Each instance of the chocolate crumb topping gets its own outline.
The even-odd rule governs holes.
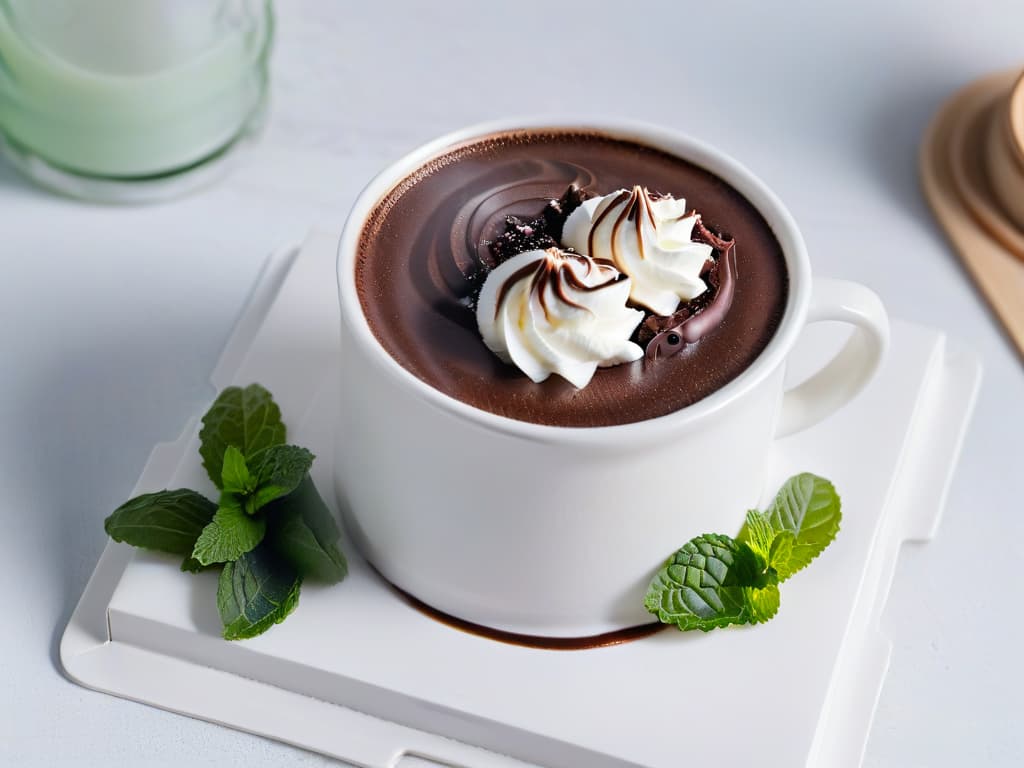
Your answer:
[[[518,254],[533,250],[546,250],[553,247],[557,247],[558,243],[548,232],[546,223],[543,217],[527,220],[509,214],[505,220],[505,230],[497,239],[487,244],[491,254],[496,264],[500,264]]]
[[[492,241],[485,241],[484,245],[489,251],[495,266],[518,254],[533,250],[546,250],[552,247],[560,247],[560,240],[565,222],[569,216],[585,199],[582,191],[576,184],[571,184],[560,198],[548,201],[538,217],[527,220],[513,215],[506,216],[504,232]]]

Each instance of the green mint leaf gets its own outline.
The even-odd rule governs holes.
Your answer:
[[[785,580],[806,566],[826,548],[835,537],[839,529],[841,518],[841,501],[832,483],[825,479],[809,473],[803,473],[790,478],[782,487],[764,516],[767,521],[776,532],[789,532],[793,537],[792,548],[786,561],[774,565],[780,580]]]
[[[223,637],[229,641],[255,637],[286,618],[297,607],[302,578],[293,567],[266,546],[261,546],[226,564],[220,575],[217,596],[218,608],[224,628]]]
[[[183,572],[194,573],[198,573],[206,569],[209,566],[205,566],[189,554],[185,558],[180,565],[180,570]]]
[[[229,387],[222,391],[203,418],[203,426],[200,432],[200,453],[205,468],[214,484],[221,488],[225,452],[229,446],[236,446],[247,460],[260,451],[274,445],[283,444],[286,439],[286,428],[281,419],[280,411],[269,392],[259,384],[252,384],[244,388]]]
[[[745,542],[767,562],[771,548],[776,532],[762,514],[754,509],[747,513],[745,522],[737,539]]]
[[[770,584],[762,588],[745,588],[745,599],[750,611],[750,623],[763,623],[773,618],[779,609],[780,601],[780,593],[777,584]]]
[[[225,491],[237,493],[250,493],[253,489],[254,483],[246,463],[245,457],[239,449],[233,445],[229,445],[225,451],[222,466],[222,481],[221,488]]]
[[[276,501],[268,509],[270,524],[267,539],[271,546],[303,575],[329,583],[340,582],[347,575],[347,561],[337,545],[339,530],[331,514],[308,474],[295,491]]]
[[[764,581],[763,568],[756,554],[747,544],[723,535],[706,534],[693,539],[674,554],[652,580],[644,601],[645,607],[665,623],[675,624],[680,630],[698,629],[705,631],[733,624],[747,624],[752,617],[745,590],[750,587],[761,586]]]
[[[108,535],[115,541],[127,543],[134,546],[179,555],[190,554],[203,529],[213,519],[217,506],[197,492],[185,489],[179,489],[141,495],[130,500],[116,509],[105,521],[104,527]]]
[[[272,501],[289,494],[296,489],[309,472],[315,456],[305,448],[287,445],[275,445],[258,453],[250,459],[250,470],[255,480],[256,489],[247,500],[246,511],[251,514]]]
[[[236,498],[230,494],[223,494],[222,503],[211,521],[203,530],[195,544],[192,556],[200,565],[205,566],[214,563],[231,562],[255,548],[263,540],[266,529],[266,521],[261,518],[254,518],[246,514]]]
[[[767,556],[767,563],[768,567],[777,573],[781,570],[786,572],[792,559],[792,554],[796,539],[795,535],[791,532],[787,531],[783,531],[776,534],[770,546],[769,552]]]

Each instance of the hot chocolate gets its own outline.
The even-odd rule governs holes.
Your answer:
[[[629,423],[668,414],[702,399],[740,374],[765,348],[780,323],[789,285],[782,251],[766,220],[744,197],[718,177],[678,157],[639,144],[592,133],[540,130],[500,133],[452,148],[401,181],[385,195],[368,219],[361,234],[356,265],[356,285],[364,313],[375,336],[387,352],[405,368],[436,389],[473,406],[514,419],[558,426],[599,426]],[[538,383],[494,355],[482,339],[474,309],[482,280],[495,265],[496,243],[508,230],[509,215],[528,223],[537,219],[574,184],[585,197],[600,197],[621,189],[650,190],[673,195],[701,213],[699,224],[707,242],[717,246],[718,266],[702,299],[696,297],[697,311],[705,310],[717,291],[729,291],[728,311],[695,315],[702,329],[672,354],[654,354],[663,344],[680,342],[668,319],[649,313],[633,340],[648,345],[648,354],[624,356],[632,361],[597,370],[582,389],[557,375]],[[566,264],[582,276],[570,253]],[[728,265],[728,284],[722,283],[720,273]],[[527,224],[522,231],[528,239],[533,231]]]

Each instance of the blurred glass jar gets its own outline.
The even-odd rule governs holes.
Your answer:
[[[7,152],[18,167],[41,184],[75,196],[112,201],[145,200],[179,194],[218,175],[228,154],[258,123],[265,105],[268,85],[268,60],[273,28],[271,0],[0,0],[0,127]]]

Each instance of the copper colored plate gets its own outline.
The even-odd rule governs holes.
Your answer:
[[[963,97],[951,123],[948,149],[949,164],[953,182],[964,204],[982,227],[993,237],[1018,258],[1024,259],[1024,234],[1007,215],[989,181],[986,170],[988,142],[1000,137],[990,129],[1003,116],[1005,107],[1004,97],[1009,88],[971,87],[961,93]],[[976,85],[987,84],[987,80]]]
[[[957,162],[964,189],[974,191],[974,202],[983,201],[986,208],[1001,212],[988,195],[987,184],[977,182],[977,174],[983,173],[982,155],[975,149],[971,149],[972,132],[971,127],[985,109],[1008,91],[1020,71],[1015,71],[988,77],[964,88],[944,104],[928,128],[919,155],[921,181],[926,196],[938,220],[973,278],[1000,319],[1020,352],[1024,357],[1024,264],[973,215],[958,191],[953,172],[953,157],[965,158]],[[961,136],[959,144],[952,141],[955,135]]]
[[[1022,73],[1013,87],[1006,115],[1009,132],[1010,142],[1021,171],[1024,172],[1024,73]]]

